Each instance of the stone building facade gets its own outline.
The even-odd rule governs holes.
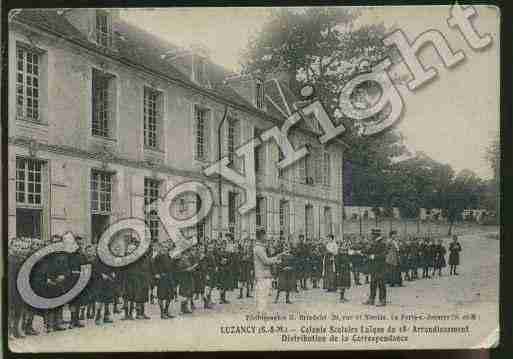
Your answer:
[[[13,15],[9,25],[9,236],[31,236],[44,238],[70,230],[95,242],[109,224],[126,217],[146,218],[154,238],[167,236],[158,220],[144,207],[179,183],[193,179],[203,182],[211,188],[215,205],[206,220],[186,230],[187,235],[197,234],[200,238],[215,237],[221,230],[252,236],[259,226],[272,235],[306,233],[311,237],[323,237],[329,233],[340,234],[342,218],[342,160],[344,144],[336,140],[324,146],[318,140],[320,130],[313,119],[294,128],[289,135],[294,146],[308,145],[310,155],[281,172],[276,165],[281,155],[275,142],[267,142],[256,148],[257,207],[243,216],[236,209],[244,199],[242,190],[229,182],[203,176],[203,169],[218,160],[218,143],[222,154],[231,156],[233,165],[243,172],[245,164],[233,154],[236,148],[264,130],[282,123],[295,109],[297,100],[282,79],[269,77],[264,79],[234,74],[211,62],[202,49],[181,49],[122,20],[116,10],[90,9],[65,9],[61,10],[25,10]],[[182,196],[173,202],[178,217],[191,215],[199,205],[193,194]],[[226,108],[228,116],[220,127]]]

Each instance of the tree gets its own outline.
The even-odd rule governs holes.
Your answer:
[[[489,164],[493,172],[493,178],[486,182],[481,201],[482,207],[488,210],[496,213],[496,219],[500,219],[500,149],[499,136],[495,135],[486,149],[485,154],[485,158]]]
[[[391,159],[406,153],[402,135],[396,130],[388,131],[379,135],[368,137],[359,136],[359,126],[353,120],[343,117],[338,109],[338,99],[340,91],[348,81],[360,73],[365,71],[386,57],[392,57],[396,55],[381,40],[386,31],[384,24],[356,26],[355,21],[360,15],[360,11],[346,8],[322,7],[307,7],[309,8],[279,9],[273,10],[269,19],[262,28],[249,42],[243,54],[242,67],[244,72],[264,76],[278,72],[286,72],[292,92],[298,93],[302,85],[308,83],[314,86],[318,97],[324,104],[328,113],[334,121],[343,123],[346,129],[343,139],[348,145],[344,158],[350,159],[353,168],[351,182],[353,199],[352,203],[360,205],[379,205],[383,203],[383,190],[385,186],[383,172],[391,163]],[[380,91],[374,83],[366,82],[360,86],[362,90],[354,92],[355,100],[370,105],[380,97]]]
[[[475,208],[478,206],[483,184],[482,180],[473,172],[465,169],[458,173],[454,179],[449,185],[446,192],[443,197],[444,199],[442,209],[449,222],[448,235],[451,235],[453,227],[455,221],[463,219],[462,216],[464,210],[468,208]]]

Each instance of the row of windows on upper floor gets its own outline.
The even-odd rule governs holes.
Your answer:
[[[16,84],[16,118],[35,122],[41,122],[40,108],[41,104],[41,54],[22,46],[17,46]],[[111,139],[115,137],[115,76],[93,68],[92,77],[92,102],[91,135],[99,138]],[[144,147],[151,150],[163,150],[163,92],[145,85],[143,99],[143,119]],[[317,153],[306,156],[299,164],[298,182],[311,185],[317,183],[326,186],[330,186],[331,178],[331,157],[329,152],[323,150],[321,158]],[[194,155],[196,160],[203,161],[208,161],[211,157],[209,152],[211,132],[209,126],[211,122],[211,109],[194,104]],[[227,121],[226,142],[226,149],[225,153],[236,168],[241,169],[241,158],[236,158],[235,151],[242,141],[241,126],[239,119],[229,117]],[[255,163],[255,169],[259,172],[264,171],[263,160],[264,162],[263,145],[256,150]],[[278,169],[278,178],[284,178],[286,170]],[[259,130],[255,129],[253,136],[258,136]],[[279,160],[283,159],[283,155],[280,150]]]

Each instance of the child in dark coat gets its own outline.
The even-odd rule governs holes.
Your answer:
[[[283,246],[285,253],[281,258],[281,262],[278,266],[278,285],[275,303],[277,303],[279,299],[280,293],[284,291],[286,294],[286,303],[291,305],[290,296],[290,292],[295,291],[296,287],[296,278],[294,274],[295,266],[297,258],[293,258],[295,257],[290,254],[290,247],[288,243]]]
[[[434,249],[434,266],[433,277],[436,271],[438,271],[438,275],[442,277],[442,269],[446,267],[446,263],[445,258],[446,251],[445,247],[444,247],[441,239],[439,239]]]
[[[351,284],[351,259],[348,252],[348,245],[341,245],[338,249],[338,253],[335,258],[336,276],[336,284],[339,289],[340,293],[340,302],[347,302],[347,299],[345,297],[345,293],[346,289],[350,288]]]
[[[461,245],[458,241],[458,237],[454,234],[452,238],[453,240],[449,246],[449,259],[450,271],[450,275],[459,275],[456,271],[457,267],[460,263],[460,253],[462,249]]]

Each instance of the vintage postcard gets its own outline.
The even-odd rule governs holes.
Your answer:
[[[13,352],[68,352],[411,349],[489,348],[499,345],[499,190],[500,11],[497,7],[454,4],[450,6],[339,7],[95,8],[16,9],[8,13],[8,174],[8,274],[8,348]]]

